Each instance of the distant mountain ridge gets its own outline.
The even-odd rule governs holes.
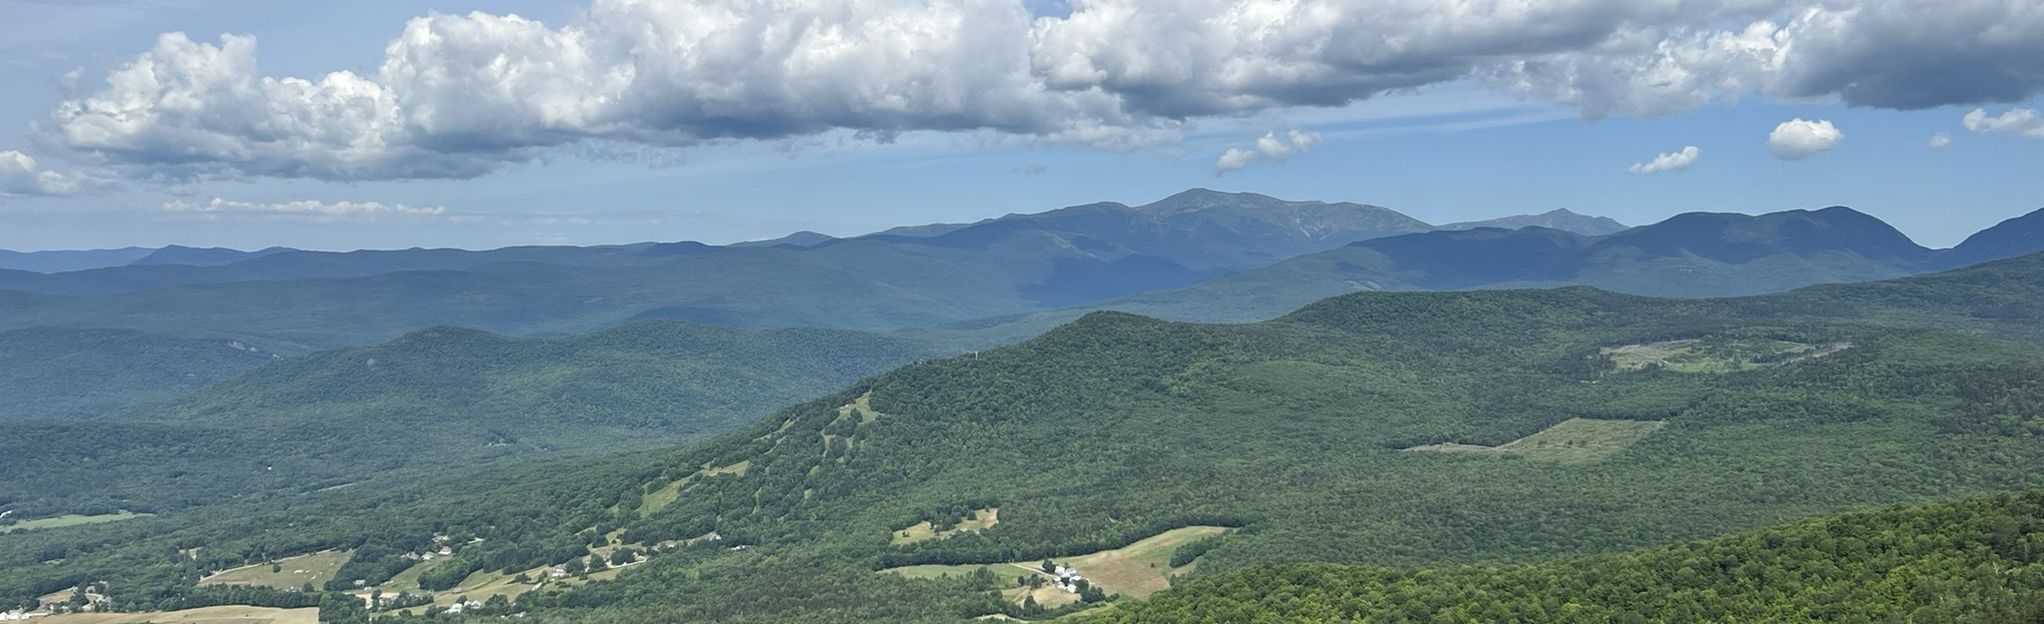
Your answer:
[[[1559,208],[1545,213],[1524,215],[1516,215],[1486,220],[1454,223],[1438,226],[1437,230],[1464,230],[1486,228],[1519,229],[1529,227],[1539,227],[1566,231],[1587,236],[1597,236],[1616,233],[1631,227],[1607,217],[1582,215],[1564,208]]]
[[[132,266],[178,265],[185,266],[218,266],[280,253],[297,251],[286,247],[270,247],[252,251],[245,251],[221,247],[199,248],[176,245],[170,245],[156,250],[128,264]]]
[[[55,273],[126,265],[153,253],[154,249],[142,247],[127,247],[115,249],[69,250],[35,251],[31,252],[0,250],[0,270],[24,271],[38,273]]]
[[[151,264],[52,274],[0,270],[0,330],[42,326],[126,328],[173,336],[236,339],[285,353],[373,343],[426,327],[449,324],[511,334],[587,332],[634,320],[682,320],[737,328],[820,327],[877,331],[950,327],[994,328],[1016,317],[1009,339],[1086,309],[1113,308],[1183,320],[1254,320],[1327,296],[1362,290],[1427,290],[1588,285],[1629,293],[1695,297],[1773,292],[1818,283],[1872,280],[1950,268],[2038,249],[2044,218],[2014,218],[1949,251],[1925,249],[1874,217],[1844,208],[1759,214],[1688,213],[1655,224],[1589,236],[1623,224],[1563,211],[1438,227],[1386,208],[1361,204],[1282,200],[1262,195],[1193,189],[1143,205],[1096,203],[962,224],[937,224],[844,238],[808,233],[726,247],[689,242],[576,247],[511,247],[493,250],[415,249],[337,253],[274,249],[245,252],[166,248],[150,261],[234,262],[212,266]],[[969,344],[983,344],[993,332],[979,332]],[[1514,230],[1486,226],[1536,223]]]
[[[1779,292],[1817,284],[1863,282],[1946,270],[2044,251],[2044,210],[2003,222],[1946,251],[1921,247],[1881,220],[1845,207],[1757,214],[1689,213],[1599,237],[1546,228],[1445,230],[1373,239],[1210,280],[1185,289],[1143,293],[1086,308],[1041,312],[956,333],[976,340],[1010,340],[1028,336],[1096,309],[1111,309],[1183,321],[1236,322],[1264,320],[1319,299],[1360,291],[1410,291],[1527,288],[1585,285],[1628,294],[1691,297],[1739,296]]]

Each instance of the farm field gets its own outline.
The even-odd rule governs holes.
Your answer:
[[[234,605],[228,605],[167,612],[61,614],[33,619],[39,624],[314,624],[318,622],[318,608],[285,609]]]
[[[435,592],[427,592],[418,588],[418,576],[434,562],[422,562],[396,575],[376,588],[386,595],[404,593],[417,595],[430,593],[432,599],[431,606],[446,607],[463,600],[485,601],[496,595],[514,598],[540,586],[539,584],[519,583],[514,580],[519,574],[505,574],[492,570],[474,572],[460,582],[455,587]],[[521,572],[530,579],[544,579],[547,571],[544,566]],[[355,591],[354,595],[367,596],[368,591]]]
[[[1851,343],[1812,344],[1772,339],[1686,339],[1604,348],[1600,350],[1621,371],[1663,369],[1676,372],[1707,374],[1748,370],[1830,355],[1850,347]]]
[[[1563,462],[1585,462],[1605,458],[1657,431],[1666,423],[1659,421],[1610,420],[1573,418],[1527,436],[1496,447],[1455,443],[1434,444],[1408,448],[1407,451],[1498,455],[1507,455]]]
[[[1199,539],[1228,532],[1230,528],[1217,526],[1188,526],[1160,533],[1124,547],[1072,557],[1054,559],[1055,563],[1074,568],[1084,577],[1105,591],[1141,598],[1169,587],[1172,570],[1168,565],[1172,552],[1179,547]],[[1040,561],[985,564],[905,566],[881,571],[909,578],[930,578],[968,574],[986,568],[1005,583],[1013,583],[1015,579],[1043,575],[1038,569]],[[1052,607],[1069,600],[1070,594],[1051,589],[1061,597],[1037,595],[1037,602]],[[1016,588],[1003,592],[1012,600],[1019,602],[1023,596],[1032,594]]]
[[[121,511],[111,514],[85,515],[74,514],[23,521],[4,527],[0,527],[0,534],[23,531],[109,522],[152,516],[154,514]]]
[[[283,589],[297,588],[307,584],[317,587],[323,586],[350,558],[352,551],[325,551],[312,554],[282,559],[273,564],[266,562],[223,571],[200,580],[199,585],[241,585],[269,587]]]
[[[924,521],[894,532],[890,541],[897,546],[933,539],[945,539],[962,533],[980,531],[999,524],[999,508],[975,509],[973,517],[962,520],[953,528],[941,531],[935,530],[932,522]]]

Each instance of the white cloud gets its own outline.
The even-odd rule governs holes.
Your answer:
[[[572,23],[551,25],[507,14],[434,15],[411,20],[387,46],[376,71],[302,78],[262,76],[253,37],[227,36],[206,44],[174,32],[109,74],[103,89],[63,102],[40,131],[51,142],[135,175],[177,178],[304,177],[339,180],[475,176],[559,146],[599,141],[669,148],[732,140],[782,140],[844,130],[881,142],[908,132],[968,132],[993,140],[1053,141],[1127,150],[1180,142],[1190,123],[1281,108],[1339,106],[1391,91],[1476,78],[1502,91],[1573,105],[1586,116],[1670,114],[1751,94],[1902,109],[2018,101],[2044,91],[2044,12],[2020,0],[1393,0],[1071,0],[1069,13],[1037,16],[1013,0],[594,0]]]
[[[1964,126],[1971,132],[2001,134],[2032,139],[2044,139],[2044,115],[2033,109],[2025,108],[2014,108],[1995,116],[1989,116],[1984,109],[1977,109],[1967,114],[1963,119]]]
[[[6,150],[0,152],[0,196],[49,196],[74,194],[84,186],[86,181],[81,175],[41,169],[35,159],[19,151]]]
[[[1931,136],[1927,143],[1927,147],[1932,150],[1943,150],[1950,146],[1952,138],[1949,132],[1937,132]]]
[[[255,202],[231,200],[215,197],[203,203],[175,199],[159,206],[162,211],[206,219],[242,217],[272,219],[291,219],[327,222],[352,221],[373,221],[386,218],[435,218],[448,214],[444,207],[416,207],[403,204],[387,204],[376,202],[301,200],[278,202]]]
[[[1801,160],[1832,149],[1845,137],[1829,120],[1806,120],[1797,118],[1780,123],[1768,136],[1769,149],[1778,158],[1784,160]]]
[[[1302,154],[1318,146],[1323,140],[1318,133],[1289,130],[1282,133],[1273,130],[1258,138],[1253,144],[1243,147],[1230,147],[1219,156],[1214,167],[1214,175],[1219,176],[1231,171],[1236,171],[1258,162],[1282,162],[1296,155]]]
[[[1659,154],[1649,162],[1631,164],[1627,170],[1632,173],[1641,174],[1647,174],[1687,169],[1697,161],[1700,155],[1700,150],[1695,146],[1686,146],[1679,151]]]

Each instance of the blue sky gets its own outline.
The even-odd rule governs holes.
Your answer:
[[[999,100],[963,113],[947,108],[959,96],[907,113],[852,101],[841,111],[748,117],[731,131],[759,136],[699,139],[733,118],[684,119],[683,105],[632,110],[627,120],[645,128],[588,125],[521,127],[531,111],[511,110],[498,125],[441,134],[423,152],[484,173],[454,176],[408,168],[419,158],[395,156],[308,173],[234,159],[235,148],[196,156],[176,148],[185,128],[90,145],[51,132],[78,119],[52,117],[67,102],[108,96],[107,74],[153,48],[161,32],[184,32],[197,43],[218,45],[220,33],[254,35],[260,74],[314,78],[339,69],[373,77],[408,19],[439,11],[460,27],[467,11],[522,15],[553,27],[590,20],[584,3],[492,2],[277,3],[132,0],[85,7],[54,1],[0,0],[0,79],[12,96],[0,101],[0,150],[20,150],[43,172],[63,172],[68,186],[23,182],[0,200],[0,248],[37,249],[176,244],[258,247],[276,244],[327,249],[691,240],[719,242],[764,238],[804,229],[845,236],[915,222],[964,221],[1096,201],[1146,202],[1192,186],[1258,192],[1286,198],[1373,202],[1437,224],[1565,207],[1638,225],[1690,210],[1757,212],[1846,204],[1885,219],[1926,245],[1945,246],[2000,220],[2044,206],[2038,175],[2044,145],[2017,116],[1998,126],[1964,121],[1977,108],[1991,117],[2037,107],[2032,75],[2022,66],[1977,88],[1899,72],[1909,92],[1950,87],[1952,97],[1927,108],[1858,86],[1823,92],[1821,78],[1763,76],[1770,86],[1741,90],[1757,77],[1695,87],[1708,101],[1671,104],[1655,84],[1599,94],[1600,83],[1547,84],[1541,75],[1497,76],[1521,58],[1496,54],[1463,68],[1467,49],[1397,59],[1320,82],[1229,84],[1162,97],[1134,78],[1093,87],[1118,98],[1112,138],[1080,138]],[[1794,118],[1830,121],[1844,138],[1804,159],[1784,160],[1770,150],[1770,130]],[[798,93],[795,102],[834,102],[836,73],[768,87]],[[1578,50],[1579,42],[1560,45],[1534,60],[1593,68],[1630,65]],[[1695,162],[1680,170],[1640,175],[1627,167],[1688,146],[1697,148]],[[1654,32],[1738,32],[1738,15],[1711,14]],[[1258,137],[1295,132],[1312,140],[1281,159],[1256,148]],[[474,146],[500,129],[535,136],[507,150]],[[1217,174],[1217,160],[1229,148],[1244,150],[1249,165]],[[1842,43],[1827,72],[1850,72],[1861,59]],[[297,150],[277,158],[328,167],[327,155]],[[1923,3],[1873,1],[1867,12],[1917,10]],[[1123,53],[1081,42],[1100,68]],[[441,114],[467,115],[459,90]],[[2008,49],[2044,44],[2019,30]],[[1390,0],[1411,10],[1425,11],[1425,0]],[[1926,145],[1937,132],[1951,137],[1941,150]],[[887,89],[882,86],[844,86],[859,95]],[[1061,102],[1092,116],[1096,104]],[[1536,19],[1528,31],[1570,16]],[[1142,138],[1162,126],[1167,140]]]

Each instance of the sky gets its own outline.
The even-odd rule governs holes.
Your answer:
[[[0,248],[23,250],[166,245],[334,249],[755,240],[804,229],[845,236],[907,224],[965,221],[1099,201],[1142,204],[1191,187],[1386,206],[1435,224],[1565,208],[1640,225],[1688,211],[1759,212],[1847,205],[1887,220],[1926,246],[1952,246],[1972,232],[2044,206],[2044,6],[2029,0],[1079,0],[681,0],[272,2],[249,0],[0,0]]]

